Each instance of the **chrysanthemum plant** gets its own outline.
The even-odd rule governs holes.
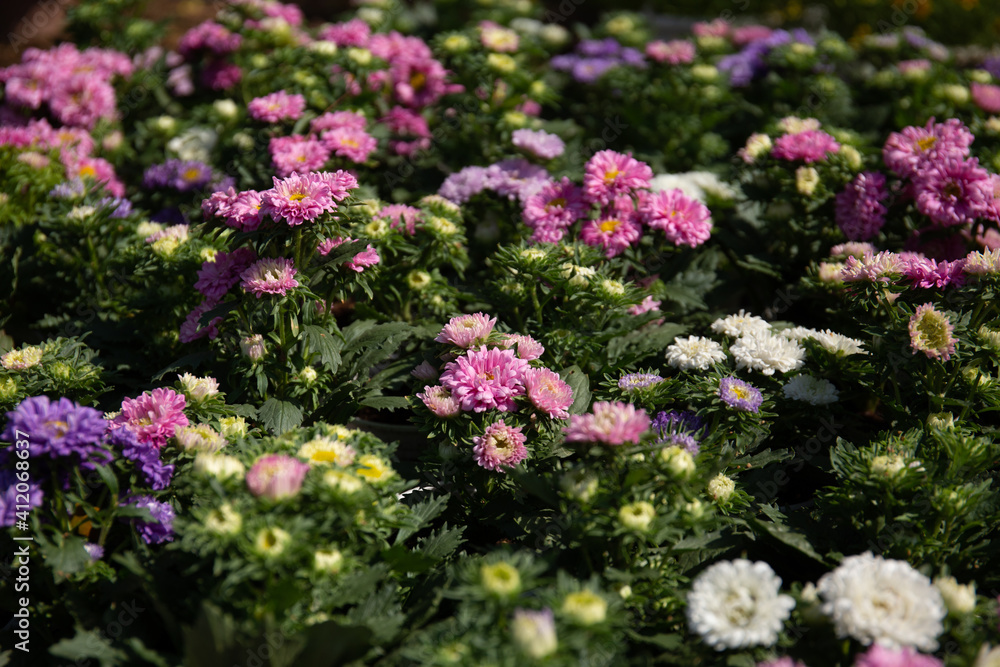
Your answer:
[[[95,352],[82,341],[75,338],[58,338],[48,340],[40,345],[22,345],[8,350],[0,343],[0,411],[6,413],[26,398],[39,395],[64,396],[84,405],[92,405],[106,390],[104,370],[97,361]]]

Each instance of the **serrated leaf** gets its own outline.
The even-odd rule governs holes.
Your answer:
[[[437,560],[442,559],[452,554],[464,541],[464,527],[449,528],[446,522],[439,531],[434,531],[427,537],[418,541],[419,549],[421,554]]]
[[[441,513],[445,507],[450,496],[448,494],[441,496],[436,496],[412,506],[409,516],[405,517],[405,523],[399,530],[393,544],[398,545],[420,530]]]
[[[771,463],[783,461],[793,458],[794,452],[789,449],[784,449],[774,450],[768,449],[752,455],[739,458],[733,460],[732,464],[740,466],[748,466],[752,468],[761,468]]]
[[[410,406],[409,398],[397,396],[371,396],[360,401],[360,405],[372,408],[378,410],[391,410],[406,408]]]
[[[274,398],[270,398],[259,408],[259,417],[265,429],[271,430],[275,435],[280,435],[302,424],[303,416],[301,409],[293,403]]]
[[[91,659],[97,660],[101,667],[113,667],[122,663],[128,657],[125,653],[114,646],[108,638],[95,631],[87,631],[77,625],[73,638],[64,639],[49,647],[49,653],[53,656],[73,661],[77,664],[89,663]]]
[[[46,565],[54,571],[57,582],[71,574],[81,571],[87,567],[91,561],[90,556],[84,547],[85,540],[74,535],[64,536],[59,535],[53,542],[39,543]]]
[[[568,410],[569,414],[582,414],[590,408],[591,392],[589,388],[589,378],[578,366],[574,365],[561,371],[560,376],[571,388],[573,392],[573,402]]]
[[[302,334],[306,339],[309,349],[320,354],[320,359],[329,373],[337,373],[342,361],[340,351],[343,346],[343,341],[339,336],[317,325],[307,325],[302,328]]]

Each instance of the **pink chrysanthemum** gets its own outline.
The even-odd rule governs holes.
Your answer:
[[[365,130],[367,125],[367,120],[363,113],[350,111],[337,111],[335,112],[327,112],[316,118],[311,121],[310,126],[311,131],[315,133],[320,133],[330,130],[344,129]]]
[[[624,154],[609,150],[604,150],[595,154],[586,164],[583,186],[585,198],[590,202],[606,205],[620,195],[630,195],[636,190],[648,188],[653,175],[651,169],[646,163],[636,160],[629,154]]]
[[[970,87],[971,97],[975,104],[988,113],[995,114],[1000,113],[1000,86],[978,83],[973,82]]]
[[[579,239],[590,246],[603,248],[608,259],[614,257],[639,240],[642,234],[642,228],[640,224],[627,217],[612,217],[588,221],[582,227],[579,235]]]
[[[695,54],[695,49],[694,44],[686,40],[673,40],[668,42],[657,40],[647,44],[645,48],[645,54],[654,61],[671,65],[676,65],[685,64],[693,62]]]
[[[523,375],[523,381],[527,395],[533,406],[537,409],[551,417],[565,419],[569,417],[567,410],[573,402],[573,395],[572,388],[556,373],[547,368],[528,368]]]
[[[771,153],[774,158],[790,161],[800,160],[806,163],[810,163],[825,160],[828,153],[836,153],[840,148],[840,144],[830,135],[820,130],[808,130],[798,133],[786,134],[775,140]]]
[[[241,286],[246,292],[254,294],[259,300],[264,294],[274,294],[285,296],[289,290],[299,286],[299,282],[293,278],[297,272],[293,265],[292,260],[284,258],[266,258],[259,260],[241,273]]]
[[[456,416],[460,411],[460,405],[453,397],[448,389],[440,385],[435,387],[427,386],[424,387],[424,392],[415,394],[433,414],[440,418],[446,419]]]
[[[360,19],[353,19],[346,22],[327,25],[319,33],[320,39],[331,41],[342,47],[353,46],[366,46],[371,35],[371,27],[364,21]]]
[[[838,226],[847,238],[853,241],[865,241],[876,235],[885,223],[887,209],[883,202],[888,198],[885,176],[878,172],[862,172],[836,196],[835,217]]]
[[[377,141],[363,129],[359,129],[351,127],[342,127],[322,132],[321,136],[324,145],[336,155],[340,157],[344,157],[356,163],[364,163],[377,147]]]
[[[302,175],[294,173],[283,180],[273,178],[274,187],[261,193],[262,211],[276,220],[284,219],[291,227],[314,219],[325,212],[332,211],[338,207],[331,193],[331,185],[318,173],[306,174]]]
[[[330,159],[330,151],[323,141],[299,135],[294,135],[287,137],[272,137],[269,143],[269,149],[276,172],[280,177],[285,178],[295,173],[305,173],[320,169]]]
[[[353,258],[344,262],[344,266],[349,269],[359,273],[363,272],[365,268],[376,265],[380,262],[380,257],[374,247],[368,243],[366,249],[354,255]],[[320,255],[325,256],[329,254],[333,248],[340,246],[344,243],[354,242],[358,239],[336,237],[331,239],[326,239],[318,245],[317,250]]]
[[[391,229],[397,229],[402,228],[408,236],[412,236],[416,233],[417,225],[423,222],[422,212],[420,209],[402,204],[394,204],[383,207],[374,217],[388,221]]]
[[[454,361],[448,363],[440,378],[442,385],[449,389],[464,411],[482,412],[492,408],[501,411],[516,411],[514,399],[524,393],[523,375],[528,366],[526,361],[517,358],[513,350],[506,350],[495,348],[471,350]]]
[[[347,171],[338,170],[335,172],[319,172],[310,175],[328,186],[331,198],[337,202],[341,202],[349,196],[351,190],[357,189],[359,185],[355,176]]]
[[[494,471],[499,471],[503,468],[512,468],[525,459],[528,454],[525,444],[526,438],[521,431],[520,427],[507,426],[502,419],[487,427],[482,436],[473,437],[474,448],[473,453],[477,464],[484,468]]]
[[[208,299],[220,300],[239,280],[240,275],[252,262],[256,257],[256,253],[250,247],[241,247],[231,253],[219,252],[211,262],[205,261],[198,273],[198,280],[193,286]]]
[[[543,345],[530,336],[517,334],[502,334],[503,339],[499,346],[506,348],[515,348],[518,357],[526,361],[531,361],[540,358],[544,351]]]
[[[687,196],[679,188],[651,193],[641,197],[639,208],[641,218],[649,227],[663,231],[669,241],[677,245],[684,245],[695,247],[707,241],[710,236],[712,227],[710,211],[703,203]]]
[[[212,299],[206,299],[191,311],[179,329],[179,341],[184,344],[206,337],[213,341],[218,335],[218,326],[222,321],[222,316],[213,318],[204,327],[200,323],[201,317],[217,306],[219,301]]]
[[[435,339],[436,342],[454,345],[458,347],[465,348],[484,343],[496,324],[496,318],[491,318],[482,312],[473,314],[457,316],[451,319],[443,328]]]
[[[259,458],[246,474],[246,483],[249,490],[254,496],[277,500],[294,496],[299,493],[305,476],[310,468],[309,464],[290,456],[279,454],[269,454]]]
[[[174,436],[176,428],[189,425],[188,419],[184,413],[186,402],[184,395],[168,388],[160,387],[133,399],[123,399],[121,412],[112,421],[113,428],[127,426],[142,442],[159,448],[163,447],[168,439]]]
[[[874,253],[866,251],[861,258],[850,256],[846,258],[845,264],[840,273],[840,279],[845,282],[877,282],[888,283],[894,281],[902,272],[904,268],[904,263],[899,255],[890,251],[885,251]]]
[[[653,299],[652,295],[647,295],[641,303],[629,307],[628,312],[632,315],[641,315],[646,313],[660,310],[661,301]]]
[[[262,195],[254,189],[238,193],[227,212],[225,221],[227,226],[243,231],[252,231],[258,228],[264,217]]]
[[[925,303],[917,308],[908,325],[911,342],[911,348],[914,353],[923,352],[928,358],[948,361],[955,350],[956,340],[953,335],[953,326],[947,316],[935,309],[933,303]]]
[[[627,443],[637,444],[642,436],[650,428],[650,419],[644,410],[636,409],[634,405],[621,402],[596,402],[590,414],[570,416],[570,425],[564,428],[566,442],[598,443],[610,445],[621,445]]]
[[[883,146],[883,159],[887,167],[901,177],[905,178],[913,176],[920,166],[948,157],[963,159],[969,155],[969,148],[975,136],[957,119],[949,119],[942,123],[935,123],[932,117],[924,127],[912,126],[905,128],[900,133],[891,133]]]
[[[904,647],[894,648],[876,643],[865,653],[857,655],[853,667],[943,667],[944,663],[932,655],[921,654],[911,647]]]
[[[919,255],[903,253],[903,276],[916,287],[927,288],[942,288],[948,286],[961,286],[964,282],[964,271],[965,259],[960,259],[956,261],[938,261]]]
[[[979,166],[977,158],[963,159],[956,157],[948,157],[936,161],[925,169],[918,169],[913,176],[916,203],[918,210],[940,226],[964,225],[980,218],[989,216],[993,202],[993,185],[988,172]]]
[[[582,191],[564,176],[560,182],[550,181],[538,192],[525,200],[522,213],[525,224],[534,231],[531,241],[554,243],[560,241],[569,227],[585,216],[590,207],[583,198]]]
[[[297,94],[289,94],[282,90],[262,97],[254,98],[246,107],[251,118],[265,122],[274,123],[284,120],[297,120],[302,116],[306,103],[304,96]]]

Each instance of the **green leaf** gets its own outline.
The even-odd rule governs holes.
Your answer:
[[[210,603],[204,602],[194,625],[183,629],[185,658],[183,663],[188,667],[214,667],[227,664],[238,664],[247,659],[237,641],[237,625],[233,618]]]
[[[782,523],[767,521],[762,521],[754,517],[748,517],[746,520],[748,525],[754,533],[774,540],[790,547],[816,561],[825,565],[829,565],[822,555],[816,552],[806,536],[793,530]]]
[[[304,418],[301,410],[296,404],[274,398],[270,398],[260,407],[259,417],[264,427],[276,435],[280,435],[300,425]]]
[[[83,570],[90,564],[91,558],[84,546],[85,540],[75,535],[65,536],[57,535],[53,542],[39,543],[46,565],[53,570],[56,580],[60,581],[69,575]]]
[[[371,646],[373,633],[369,628],[358,625],[344,625],[331,620],[309,627],[305,633],[304,647],[293,657],[294,662],[285,663],[297,667],[329,667],[333,665],[345,665],[364,658]],[[242,660],[239,664],[244,664]]]
[[[88,631],[76,626],[74,638],[61,640],[49,648],[49,653],[56,657],[73,661],[77,664],[83,664],[88,663],[90,659],[96,659],[102,667],[115,667],[128,657],[125,653],[112,645],[112,642],[97,631]]]
[[[448,494],[441,496],[435,496],[412,507],[411,511],[404,524],[400,529],[393,544],[398,545],[420,530],[441,513],[445,507],[450,496]]]
[[[341,338],[333,333],[317,325],[305,325],[301,331],[306,340],[310,350],[319,353],[321,361],[330,373],[337,373],[342,361],[340,351],[343,346],[343,342]]]
[[[110,491],[113,496],[118,496],[119,492],[119,486],[117,478],[108,466],[100,465],[93,466]]]
[[[582,414],[590,408],[591,392],[589,388],[589,378],[578,366],[574,365],[561,371],[560,375],[565,382],[570,386],[573,392],[573,402],[568,411],[571,414]]]
[[[360,401],[360,405],[372,408],[378,410],[387,410],[391,411],[398,409],[406,408],[410,406],[410,402],[407,397],[395,396],[371,396]]]
[[[789,449],[784,449],[774,450],[768,449],[753,455],[738,458],[733,460],[732,465],[747,466],[751,468],[761,468],[771,463],[783,461],[793,458],[794,452]]]
[[[652,644],[664,650],[669,651],[675,650],[681,647],[683,642],[683,637],[678,634],[658,634],[650,636],[640,634],[631,630],[627,630],[627,635],[631,638],[644,643]]]
[[[447,522],[439,529],[419,541],[419,549],[421,554],[437,560],[450,556],[464,541],[463,535],[465,527],[448,528]]]

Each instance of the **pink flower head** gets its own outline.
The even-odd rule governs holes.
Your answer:
[[[294,496],[299,493],[305,476],[310,468],[309,464],[290,456],[278,454],[271,454],[260,457],[246,474],[246,484],[251,493],[257,497],[264,497],[274,501]]]
[[[803,663],[788,656],[764,662],[758,663],[756,667],[808,667]]]
[[[331,198],[337,202],[341,202],[349,196],[351,190],[358,188],[358,182],[355,176],[348,172],[341,170],[334,172],[319,172],[311,175],[328,186]]]
[[[300,118],[305,110],[306,102],[304,96],[297,94],[289,94],[282,90],[262,97],[254,98],[246,107],[251,118],[270,123],[274,123],[284,120],[296,120]]]
[[[193,56],[199,56],[198,52],[207,52],[217,56],[225,56],[239,48],[242,41],[241,35],[230,32],[226,27],[212,21],[206,21],[187,31],[181,38],[177,47],[177,51],[188,60],[194,60]]]
[[[426,119],[417,112],[401,107],[394,107],[380,119],[380,122],[387,126],[391,134],[398,138],[390,141],[390,148],[396,153],[402,155],[411,155],[421,150],[425,150],[431,146],[431,133]],[[407,138],[406,142],[400,139]]]
[[[218,301],[213,299],[206,299],[191,311],[179,329],[179,342],[188,343],[206,337],[213,341],[218,335],[218,326],[222,321],[222,317],[215,317],[203,326],[199,323],[202,317],[218,305]]]
[[[971,97],[975,104],[988,113],[995,114],[1000,113],[1000,86],[973,82],[970,87]]]
[[[354,255],[352,259],[344,262],[344,266],[349,269],[358,273],[363,272],[365,268],[376,265],[380,262],[380,257],[371,244],[368,244],[366,249]],[[318,253],[323,256],[329,255],[332,249],[341,245],[346,242],[354,242],[358,239],[336,237],[338,238],[326,239],[317,246]]]
[[[891,648],[875,643],[866,653],[857,655],[855,660],[854,667],[943,667],[943,663],[933,656],[921,654],[911,647]]]
[[[259,299],[265,294],[274,294],[285,296],[289,290],[300,285],[294,278],[297,271],[293,266],[292,260],[284,258],[265,258],[257,261],[240,274],[241,286],[246,292],[254,294]]]
[[[611,217],[585,222],[581,229],[579,239],[590,246],[603,248],[608,259],[614,257],[639,240],[642,234],[642,228],[640,224],[628,217],[621,216],[617,217]]]
[[[364,163],[377,147],[377,141],[363,129],[348,127],[342,127],[325,131],[321,135],[324,146],[338,156],[346,158],[356,163]]]
[[[710,211],[703,203],[686,195],[679,189],[671,189],[647,194],[640,199],[639,211],[642,219],[649,227],[663,231],[668,240],[677,245],[684,245],[695,247],[707,241],[710,236],[712,227]]]
[[[563,237],[566,229],[585,216],[590,207],[583,198],[582,191],[564,176],[560,182],[550,181],[537,193],[527,198],[524,203],[522,214],[525,224],[534,231],[531,241],[538,242],[559,242]]]
[[[694,44],[686,40],[674,40],[667,42],[660,40],[647,43],[645,50],[645,54],[654,61],[671,65],[676,65],[687,64],[693,62],[695,54],[695,49]]]
[[[956,340],[952,334],[954,328],[947,316],[935,309],[933,303],[925,303],[917,308],[908,325],[911,342],[911,348],[914,353],[923,352],[928,358],[948,361],[955,350]]]
[[[338,111],[334,112],[327,112],[312,120],[310,124],[310,128],[313,133],[320,133],[330,130],[342,129],[365,130],[367,125],[367,120],[363,113],[351,111]]]
[[[641,303],[629,307],[628,312],[632,315],[640,315],[654,311],[659,311],[662,302],[658,300],[654,300],[651,295],[647,295]]]
[[[957,157],[944,157],[913,174],[913,182],[917,209],[939,226],[945,227],[966,224],[990,215],[994,199],[993,184],[989,173],[979,166],[977,158],[965,159]]]
[[[262,211],[276,220],[285,219],[290,226],[313,220],[323,213],[335,210],[337,205],[334,199],[328,179],[324,178],[321,173],[315,173],[302,175],[295,173],[282,180],[273,177],[274,188],[261,193]]]
[[[865,241],[876,235],[885,223],[887,209],[884,203],[888,197],[885,176],[878,172],[861,172],[836,197],[835,216],[838,226],[847,238],[853,241]]]
[[[123,399],[121,412],[112,421],[113,428],[127,426],[142,442],[159,448],[163,447],[168,439],[174,436],[176,428],[189,425],[188,419],[184,413],[186,402],[184,395],[168,388],[160,387],[133,399]]]
[[[523,434],[520,427],[507,426],[502,419],[487,427],[482,436],[477,436],[473,438],[474,447],[473,451],[475,460],[481,467],[494,471],[499,471],[503,468],[512,468],[525,459],[528,454],[525,444],[526,438]]]
[[[926,59],[912,59],[897,62],[897,67],[900,73],[905,74],[912,72],[923,72],[928,71],[931,67],[930,61]]]
[[[595,154],[586,164],[583,186],[585,197],[588,201],[606,205],[619,195],[630,195],[636,190],[648,188],[653,175],[651,169],[646,163],[636,160],[629,154],[624,154],[609,150],[604,150]]]
[[[566,442],[598,443],[610,445],[621,445],[627,443],[637,444],[644,433],[648,431],[651,423],[647,413],[641,409],[637,410],[634,405],[621,402],[598,402],[593,405],[591,414],[570,416],[570,425],[564,428]]]
[[[517,51],[519,44],[519,38],[517,32],[491,21],[481,21],[478,26],[480,33],[480,39],[483,46],[491,51],[511,53]]]
[[[502,334],[503,340],[498,344],[506,349],[515,348],[519,358],[528,361],[537,360],[544,352],[544,348],[538,341],[527,335],[513,334]]]
[[[966,158],[969,154],[969,148],[975,137],[958,119],[949,119],[942,123],[935,123],[933,118],[927,122],[926,127],[910,126],[897,133],[890,134],[883,148],[883,158],[886,165],[900,177],[907,178],[914,175],[920,167],[946,157]]]
[[[893,281],[902,273],[904,266],[903,262],[899,255],[890,251],[885,251],[874,253],[866,251],[860,259],[854,256],[847,257],[844,267],[840,273],[840,279],[845,282],[877,282],[888,283]]]
[[[448,389],[442,386],[424,386],[424,392],[416,395],[433,414],[440,418],[446,419],[456,416],[460,411],[460,405],[453,397]]]
[[[322,28],[319,33],[320,39],[331,41],[342,47],[351,46],[366,46],[371,35],[371,28],[366,22],[360,19],[353,19],[347,22],[328,25]]]
[[[477,350],[470,350],[466,354],[447,364],[440,378],[442,385],[449,389],[464,411],[484,412],[489,409],[496,409],[500,411],[516,411],[514,399],[524,393],[523,375],[528,366],[526,361],[517,358],[513,350],[504,350],[496,347],[487,349],[482,347]]]
[[[466,349],[474,345],[483,344],[491,333],[497,320],[483,313],[479,312],[474,314],[462,315],[454,317],[446,324],[435,339],[436,342],[449,344]]]
[[[795,161],[800,160],[809,163],[825,160],[828,153],[836,153],[840,148],[840,144],[830,135],[820,130],[807,130],[802,132],[784,135],[775,140],[771,153],[773,157],[789,161]]]
[[[710,22],[697,22],[692,27],[693,34],[698,37],[727,37],[731,29],[729,22],[722,18],[717,18]]]
[[[320,169],[330,157],[330,150],[326,144],[320,140],[299,135],[294,135],[287,137],[272,137],[269,142],[269,149],[276,172],[280,177],[285,178],[295,173],[304,173]]]
[[[961,286],[964,282],[964,271],[965,259],[960,259],[956,261],[938,261],[919,255],[903,253],[903,276],[916,287],[927,288],[942,288],[948,286]]]
[[[258,228],[264,217],[262,194],[254,190],[249,190],[238,193],[225,215],[227,226],[243,231],[252,231]]]
[[[574,402],[572,388],[556,373],[547,368],[530,368],[524,371],[523,381],[527,395],[533,406],[550,417],[565,419],[569,417],[567,410]]]
[[[240,279],[240,274],[252,263],[256,256],[252,248],[246,247],[241,247],[231,253],[221,252],[217,253],[213,261],[205,261],[198,273],[198,280],[193,286],[208,299],[219,301]]]
[[[735,46],[743,46],[755,41],[766,39],[772,35],[774,31],[769,27],[761,25],[746,25],[733,28],[730,36]]]
[[[384,207],[374,216],[377,218],[387,220],[391,229],[403,229],[407,235],[413,236],[416,232],[417,224],[423,222],[422,217],[422,211],[414,207],[401,204],[393,204]]]
[[[565,149],[565,144],[559,136],[541,130],[519,129],[512,132],[512,144],[532,156],[546,160],[550,160],[562,155]]]

